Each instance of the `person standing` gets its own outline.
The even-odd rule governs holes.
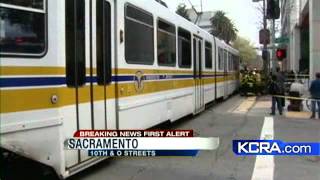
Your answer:
[[[291,84],[289,92],[289,96],[292,97],[300,98],[300,97],[304,95],[302,94],[306,91],[305,90],[304,86],[301,80],[296,79],[294,83]],[[298,112],[302,111],[303,107],[302,100],[298,99],[290,99],[290,104],[288,106],[288,111],[298,111]]]
[[[320,118],[320,73],[316,73],[316,80],[312,81],[309,91],[310,91],[311,97],[314,100],[310,101],[312,102],[312,114],[311,119],[317,118],[316,117],[316,106],[318,106],[318,118]]]
[[[284,75],[281,71],[280,67],[277,67],[276,70],[276,75],[275,73],[277,80],[277,82],[279,86],[280,90],[279,95],[284,96],[285,94],[285,79],[286,79]],[[281,104],[283,108],[285,105],[285,98],[280,98]]]
[[[296,79],[295,82],[292,83],[290,87],[289,96],[300,97],[302,96],[305,91],[305,90],[302,80],[300,80]]]
[[[269,92],[271,96],[272,94],[272,104],[271,111],[272,109],[271,115],[275,115],[276,111],[276,105],[278,109],[279,110],[279,114],[282,115],[283,111],[283,106],[282,101],[280,97],[275,97],[282,94],[281,93],[279,82],[278,84],[277,80],[277,76],[273,74],[271,82],[269,86]]]

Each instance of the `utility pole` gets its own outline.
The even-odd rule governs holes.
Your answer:
[[[267,0],[268,4],[267,5],[267,14],[266,12],[267,19],[270,19],[272,23],[271,31],[272,31],[271,39],[272,49],[272,55],[271,59],[272,67],[272,71],[275,72],[277,67],[276,55],[276,51],[275,40],[276,42],[275,33],[275,20],[280,18],[280,13],[281,9],[280,8],[280,4],[279,0]]]
[[[194,23],[195,24],[197,24],[198,20],[199,20],[200,16],[202,13],[202,0],[201,1],[201,12],[198,12],[192,3],[191,0],[188,0],[188,1],[190,4],[194,12],[196,13],[197,17]]]
[[[264,68],[263,70],[265,75],[269,74],[270,66],[270,64],[269,55],[267,59],[263,59],[263,68]],[[266,10],[266,2],[267,1],[263,0],[263,29],[265,30],[267,29],[267,25]],[[263,51],[268,51],[267,44],[266,40],[263,45]]]
[[[272,72],[275,72],[277,67],[276,54],[276,49],[275,44],[276,46],[275,41],[275,32],[276,34],[275,29],[275,19],[272,19]]]
[[[263,43],[263,47],[264,67],[264,73],[267,74],[270,72],[271,68],[270,67],[270,63],[272,66],[272,71],[275,71],[277,66],[276,62],[275,43],[275,19],[279,19],[280,15],[280,13],[279,0],[267,0],[267,4],[265,0],[261,0],[263,1],[263,24],[264,28],[259,32],[264,32],[263,34],[264,36]],[[268,40],[269,42],[266,42],[265,38],[267,30],[267,19],[271,19],[272,21],[272,28],[271,26],[272,32],[271,37],[272,51],[272,55],[270,59],[269,52],[267,46],[267,45],[270,41]],[[253,0],[253,2],[257,2],[262,1],[260,0]],[[270,32],[268,36],[270,40]],[[261,39],[260,42],[261,44]]]
[[[263,62],[263,72],[266,76],[267,75],[269,74],[270,66],[270,54],[268,49],[268,45],[270,42],[270,33],[267,29],[267,13],[266,4],[266,0],[251,0],[254,2],[258,2],[263,1],[263,12],[262,10],[263,16],[263,28],[259,33],[259,38],[260,44],[263,44],[262,52]]]

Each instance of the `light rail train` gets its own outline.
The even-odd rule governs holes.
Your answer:
[[[1,159],[5,160],[4,153],[12,153],[35,161],[53,169],[59,177],[66,178],[103,160],[103,158],[89,158],[86,152],[72,151],[64,149],[64,141],[72,136],[75,131],[82,129],[147,129],[168,121],[173,122],[191,114],[197,114],[203,111],[207,104],[227,97],[237,90],[239,82],[239,60],[238,51],[156,2],[148,0],[0,0],[0,95]]]

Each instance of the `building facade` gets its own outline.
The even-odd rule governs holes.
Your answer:
[[[282,37],[290,39],[289,41],[279,45],[287,49],[287,59],[283,61],[283,68],[286,70],[293,70],[300,73],[310,75],[310,79],[314,79],[316,73],[320,71],[320,0],[281,0],[281,23],[282,27],[281,32]]]

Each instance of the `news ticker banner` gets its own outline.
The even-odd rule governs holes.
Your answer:
[[[278,140],[234,140],[233,143],[233,151],[236,155],[245,156],[256,156],[263,155],[284,156],[320,156],[320,142],[285,142]]]
[[[198,155],[199,151],[209,151],[217,149],[219,145],[219,139],[212,137],[193,137],[193,130],[96,130],[82,130],[74,133],[74,137],[69,139],[65,143],[66,149],[71,150],[83,150],[88,152],[88,156],[122,157],[143,157],[166,156],[189,156],[193,157]]]

